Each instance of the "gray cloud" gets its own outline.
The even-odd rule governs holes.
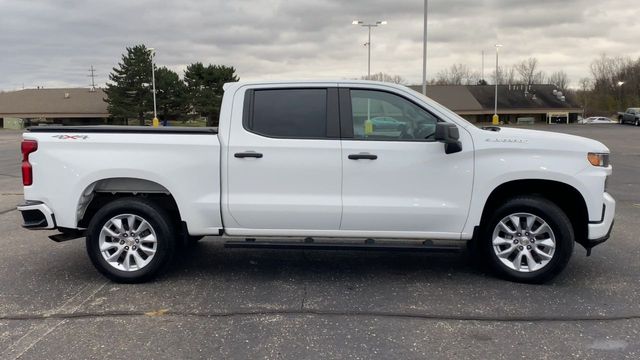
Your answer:
[[[157,48],[157,64],[181,71],[190,63],[197,61],[234,65],[242,79],[307,78],[354,78],[366,74],[366,29],[349,24],[356,18],[366,21],[387,20],[390,24],[373,30],[372,71],[398,74],[415,83],[421,80],[422,0],[404,1],[374,0],[260,0],[210,1],[50,0],[28,1],[0,0],[0,46],[0,89],[42,86],[86,86],[89,82],[87,69],[93,64],[98,70],[98,83],[104,84],[112,67],[116,66],[125,47],[141,43]],[[601,54],[639,56],[640,50],[635,45],[640,34],[639,12],[636,0],[541,0],[533,1],[511,0],[430,0],[429,36],[429,76],[454,63],[462,63],[480,71],[481,51],[486,51],[487,74],[491,71],[493,45],[498,42],[504,45],[501,55],[503,64],[511,64],[531,56],[537,57],[543,70],[550,72],[562,69],[568,72],[575,85],[580,77],[588,76],[590,62]]]

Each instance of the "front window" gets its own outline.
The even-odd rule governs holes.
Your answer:
[[[387,92],[367,90],[351,90],[351,96],[354,139],[404,141],[434,141],[435,129],[438,119],[430,113],[413,103],[399,96]]]

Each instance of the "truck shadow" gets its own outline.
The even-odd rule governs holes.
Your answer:
[[[227,249],[215,241],[205,240],[176,254],[174,261],[166,277],[187,276],[192,272],[218,274],[258,274],[271,277],[312,276],[316,278],[354,277],[409,276],[440,278],[464,276],[483,277],[489,276],[486,270],[474,263],[467,252],[449,254],[422,252],[390,251],[356,251],[265,249]]]

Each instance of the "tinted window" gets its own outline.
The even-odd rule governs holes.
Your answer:
[[[248,128],[254,132],[268,136],[296,138],[325,138],[327,133],[327,89],[279,89],[277,90],[258,90],[254,91],[253,108],[253,115],[249,120]]]
[[[435,124],[439,121],[436,117],[415,104],[399,96],[387,92],[364,90],[351,90],[351,96],[354,138],[357,139],[404,141],[424,141],[433,140],[435,132]]]

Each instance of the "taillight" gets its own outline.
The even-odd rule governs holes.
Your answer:
[[[32,185],[33,181],[33,176],[32,167],[29,161],[29,155],[37,150],[38,145],[36,140],[23,140],[21,144],[21,151],[23,156],[22,163],[22,177],[24,186],[28,186]]]

